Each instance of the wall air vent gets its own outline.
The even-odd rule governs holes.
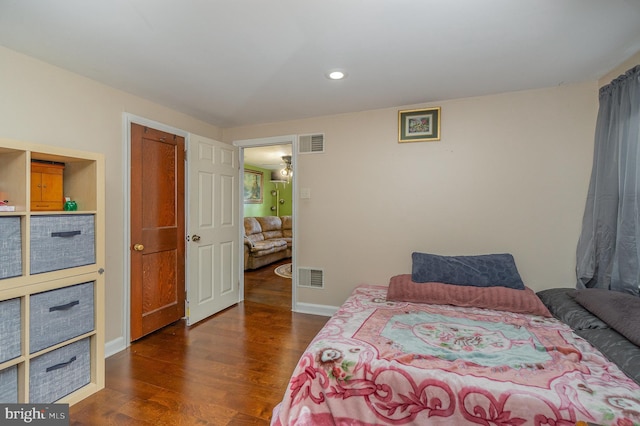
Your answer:
[[[318,269],[306,268],[298,268],[298,287],[319,288],[324,288],[324,275],[323,270]]]
[[[309,134],[307,135],[299,135],[299,153],[324,153],[324,134]]]

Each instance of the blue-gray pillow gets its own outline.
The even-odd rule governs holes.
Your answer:
[[[516,289],[524,290],[525,286],[517,270],[513,256],[509,254],[497,254],[466,256],[445,256],[414,252],[412,256],[412,281],[421,283],[430,282],[437,282],[450,284],[483,287],[501,286]]]

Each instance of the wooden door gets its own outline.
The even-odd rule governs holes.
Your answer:
[[[62,203],[64,197],[63,194],[63,176],[62,169],[58,168],[56,173],[42,173],[41,177],[42,189],[42,195],[41,200],[44,201]]]
[[[30,197],[32,205],[35,203],[42,201],[42,172],[35,172],[31,171],[31,180]]]
[[[187,276],[188,302],[187,323],[191,325],[232,305],[239,301],[240,233],[238,208],[239,204],[239,171],[238,148],[230,145],[196,135],[189,135],[188,160],[188,227],[190,236],[187,245],[188,272]]]
[[[185,243],[184,220],[184,138],[179,136],[136,124],[131,124],[131,131],[131,286],[131,341],[135,340],[182,318],[185,313]]]

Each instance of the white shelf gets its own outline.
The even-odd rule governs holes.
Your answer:
[[[29,367],[32,359],[88,337],[90,344],[90,366],[91,380],[88,384],[54,402],[75,403],[104,388],[104,331],[105,321],[104,268],[105,251],[104,210],[104,159],[102,154],[80,151],[0,138],[0,197],[16,207],[14,212],[0,212],[0,217],[11,216],[20,218],[22,250],[22,274],[15,277],[0,279],[0,301],[17,298],[21,299],[21,353],[19,357],[0,363],[0,371],[18,366],[18,403],[29,403]],[[76,215],[91,214],[95,221],[95,264],[30,275],[30,226],[32,217],[44,215]],[[29,327],[29,302],[31,295],[74,285],[94,281],[94,330],[59,343],[35,353],[29,353],[30,332]],[[32,159],[66,163],[63,178],[65,196],[70,194],[77,203],[79,210],[71,212],[61,211],[30,211],[30,165]]]

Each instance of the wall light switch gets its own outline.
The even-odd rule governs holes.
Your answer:
[[[300,193],[300,198],[303,199],[310,199],[311,197],[311,195],[310,188],[301,188]]]

